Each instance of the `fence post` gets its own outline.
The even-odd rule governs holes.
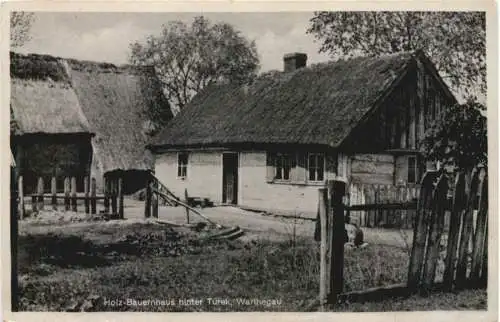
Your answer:
[[[56,178],[54,175],[51,179],[51,195],[52,195],[51,199],[52,209],[56,211],[57,211],[57,183]]]
[[[152,215],[154,218],[158,218],[159,196],[157,193],[153,193],[152,191]],[[152,183],[153,187],[155,190],[156,192],[158,189],[158,182],[157,180],[153,180]]]
[[[110,181],[109,177],[105,177],[104,175],[103,179],[104,201],[104,212],[107,214],[109,214],[109,205],[110,199],[109,201],[110,187]]]
[[[459,253],[456,276],[456,283],[459,288],[463,287],[466,281],[468,261],[468,254],[470,243],[471,234],[473,230],[473,217],[475,198],[477,194],[478,182],[478,173],[477,169],[474,169],[470,181],[470,186],[466,188],[466,207],[463,219],[462,229],[460,238]]]
[[[21,174],[18,179],[18,188],[19,208],[19,218],[24,220],[25,212],[24,193],[23,177]]]
[[[77,212],[77,186],[76,179],[77,178],[73,177],[71,179],[71,199],[72,211]]]
[[[443,278],[444,285],[448,290],[452,290],[454,279],[455,265],[457,258],[457,252],[458,248],[460,224],[461,222],[464,206],[465,192],[465,177],[463,172],[459,172],[456,177],[454,192],[452,203],[452,207],[450,215],[450,223],[448,235],[448,239],[447,252],[445,262],[445,270]]]
[[[88,214],[90,213],[89,196],[89,178],[90,177],[86,176],[84,178],[84,203],[85,213]]]
[[[96,180],[97,179],[93,178],[91,180],[90,190],[90,194],[91,200],[90,199],[91,207],[91,214],[96,214],[96,207],[97,203],[96,196]]]
[[[322,312],[326,310],[325,306],[328,302],[329,286],[330,286],[328,276],[331,270],[330,266],[331,262],[331,249],[328,243],[329,237],[328,224],[330,213],[328,210],[328,192],[327,188],[318,188],[319,196],[318,212],[319,220],[316,226],[319,226],[320,234],[320,290],[319,299]]]
[[[38,200],[38,208],[39,210],[43,210],[44,208],[44,184],[43,177],[39,177],[38,182],[37,190]]]
[[[330,246],[332,250],[331,260],[330,285],[330,289],[329,302],[335,304],[337,301],[337,297],[343,290],[343,279],[344,259],[345,227],[344,206],[342,202],[345,192],[345,183],[341,181],[329,182],[330,192],[330,200],[331,210],[333,213],[331,222],[328,226],[330,231],[333,236]]]
[[[110,180],[110,186],[111,204],[111,211],[113,215],[117,214],[118,213],[117,206],[117,180],[116,178],[112,178],[114,179]]]
[[[447,178],[445,174],[441,174],[436,187],[435,187],[433,195],[433,205],[429,223],[429,236],[427,246],[427,256],[424,266],[424,289],[429,291],[434,283],[437,263],[439,258],[441,237],[444,227],[444,218],[446,209],[448,186]]]
[[[184,202],[188,205],[189,205],[189,201],[187,188],[185,188],[184,194],[185,198]],[[187,224],[191,223],[190,222],[189,209],[187,208],[185,208],[186,212],[186,216]]]
[[[487,286],[488,270],[488,223],[488,219],[486,215],[485,232],[486,232],[484,238],[485,238],[484,243],[484,248],[482,262],[482,267],[480,279],[480,285],[483,286]]]
[[[427,171],[422,180],[420,190],[420,197],[418,200],[414,230],[413,242],[408,273],[407,286],[412,291],[416,291],[420,285],[421,280],[422,266],[424,262],[424,258],[427,234],[427,220],[429,209],[432,203],[433,181],[435,177],[435,174]]]
[[[67,177],[65,177],[64,184],[64,197],[65,211],[69,211],[70,209],[70,179]]]
[[[150,176],[147,181],[145,191],[145,218],[150,218],[151,216],[151,202],[152,196],[151,181],[152,181]]]
[[[124,219],[124,205],[123,186],[123,180],[121,175],[118,179],[118,214],[120,219]]]
[[[472,262],[471,279],[473,283],[478,283],[480,279],[481,267],[482,263],[485,244],[487,245],[487,239],[485,239],[485,235],[487,235],[486,228],[486,221],[488,214],[488,179],[486,174],[485,174],[481,183],[480,188],[480,197],[479,208],[477,217],[476,232],[474,236],[474,245],[473,249]]]

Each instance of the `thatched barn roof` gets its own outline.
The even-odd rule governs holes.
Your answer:
[[[207,88],[195,97],[152,141],[151,148],[208,145],[245,144],[314,144],[338,147],[365,115],[400,77],[413,60],[416,53],[407,52],[381,57],[364,57],[319,64],[297,69],[290,72],[274,72],[263,74],[250,84],[242,85],[220,85]]]
[[[11,53],[11,110],[15,123],[13,128],[17,134],[28,134],[43,133],[47,134],[66,133],[85,133],[90,132],[89,125],[81,110],[79,101],[62,66],[56,58],[43,55],[32,55],[26,56]]]
[[[94,153],[104,172],[116,170],[147,170],[153,168],[153,160],[146,146],[149,139],[149,133],[145,127],[155,110],[160,106],[168,108],[168,103],[163,94],[161,86],[152,68],[145,67],[117,66],[112,64],[51,57],[32,54],[28,56],[11,53],[12,103],[13,114],[22,134],[43,132],[52,133],[67,133],[86,132],[95,133],[92,142]],[[44,95],[37,95],[37,91],[41,92],[40,88],[47,89]],[[30,86],[38,90],[29,90]],[[21,67],[18,62],[23,62]]]

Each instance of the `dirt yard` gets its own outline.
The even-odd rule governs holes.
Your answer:
[[[246,232],[245,239],[256,239],[260,238],[278,241],[288,240],[292,236],[310,238],[314,237],[315,221],[308,219],[297,219],[266,215],[229,206],[216,207],[197,209],[204,215],[213,221],[225,226],[239,226]],[[366,242],[372,244],[394,246],[401,247],[407,249],[410,247],[413,234],[412,230],[407,230],[376,228],[368,228],[362,227]],[[175,207],[159,206],[159,219],[181,224],[186,223],[186,210],[182,207]],[[131,219],[140,219],[144,217],[144,203],[133,200],[128,200],[125,212],[125,217]],[[204,221],[198,215],[190,214],[190,222]]]

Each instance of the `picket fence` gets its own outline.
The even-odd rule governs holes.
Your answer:
[[[96,183],[96,178],[83,177],[83,193],[77,193],[77,177],[65,177],[62,181],[53,176],[50,181],[50,192],[46,193],[44,178],[39,176],[36,189],[32,189],[37,192],[25,196],[24,191],[23,175],[18,177],[18,213],[20,219],[24,218],[26,214],[25,198],[31,199],[31,205],[33,214],[50,206],[52,210],[57,211],[59,207],[60,200],[62,200],[62,210],[78,212],[78,207],[83,204],[78,201],[83,201],[84,212],[88,214],[96,214],[98,201],[103,201],[103,210],[99,213],[112,214],[116,214],[118,218],[124,219],[124,205],[123,182],[122,178],[104,178],[104,194],[97,194]],[[58,193],[59,189],[57,183],[63,181],[63,193]],[[46,206],[45,201],[51,200]]]
[[[453,185],[449,184],[447,175],[442,171],[426,172],[416,195],[416,203],[405,194],[407,202],[389,203],[380,203],[381,198],[372,203],[351,205],[352,198],[346,198],[347,187],[342,181],[328,181],[326,187],[319,189],[319,230],[321,235],[320,254],[320,282],[319,303],[324,310],[327,305],[332,305],[344,301],[361,301],[433,291],[437,289],[451,290],[465,288],[483,288],[487,286],[488,264],[488,181],[487,172],[485,168],[473,170],[469,181],[463,172],[458,173]],[[406,283],[346,293],[343,292],[344,278],[344,228],[347,216],[354,211],[362,211],[369,219],[370,211],[391,210],[411,210],[415,209],[413,236],[408,274]],[[445,252],[444,263],[444,271],[438,275],[438,263],[443,260],[443,248]],[[445,221],[445,216],[448,211],[449,219]],[[477,195],[479,199],[476,211]],[[452,198],[448,198],[452,190]]]

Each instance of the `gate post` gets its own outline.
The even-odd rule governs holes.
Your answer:
[[[345,182],[339,181],[329,181],[328,185],[330,193],[330,203],[332,215],[331,216],[332,220],[328,224],[328,228],[332,233],[331,240],[332,257],[331,259],[330,286],[329,303],[336,304],[338,295],[343,291],[344,248],[345,239],[345,218],[343,200],[346,190],[346,186]]]
[[[328,221],[330,221],[328,207],[328,191],[326,187],[318,189],[319,194],[318,215],[318,221],[316,226],[319,231],[320,251],[320,290],[319,299],[321,310],[325,312],[325,307],[328,301],[329,287],[329,283],[328,274],[331,270],[329,264],[330,264],[331,250],[328,243],[329,238],[328,238],[331,233],[328,229]]]

